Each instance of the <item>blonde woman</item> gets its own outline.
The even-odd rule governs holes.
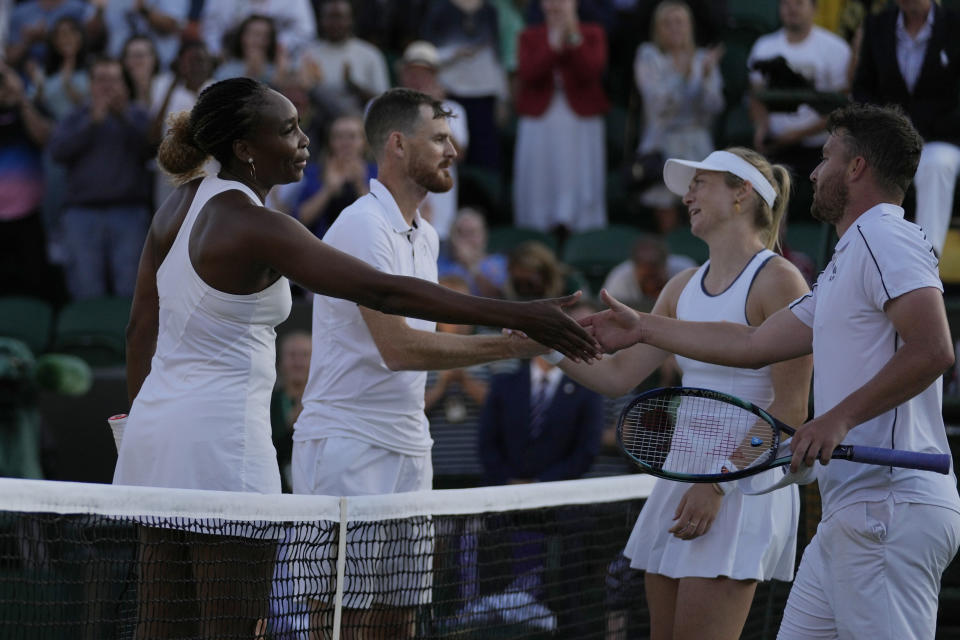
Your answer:
[[[687,159],[703,158],[715,148],[711,131],[715,118],[724,107],[722,79],[717,65],[723,53],[723,47],[697,48],[695,44],[692,12],[687,4],[678,0],[666,0],[657,6],[651,21],[651,41],[641,44],[637,51],[634,63],[634,77],[642,104],[642,134],[638,148],[638,158],[655,157],[660,160],[654,165],[657,170],[665,157]],[[644,193],[644,203],[652,207],[671,207],[677,198],[658,183]]]
[[[762,496],[745,496],[732,485],[687,484],[660,480],[643,509],[624,551],[634,569],[644,570],[652,640],[683,640],[703,637],[703,629],[711,628],[711,638],[733,640],[740,637],[758,580],[792,580],[799,504],[796,487]],[[682,271],[666,284],[651,313],[688,320],[718,320],[754,326],[809,290],[797,268],[773,251],[790,189],[788,170],[745,148],[712,152],[703,162],[668,160],[663,171],[666,187],[682,197],[690,215],[692,232],[709,246],[709,259],[703,266]],[[685,386],[712,388],[746,398],[792,424],[803,424],[807,415],[811,359],[806,357],[754,370],[723,367],[677,357]],[[587,367],[565,360],[560,365],[570,377],[597,391],[612,396],[624,395],[654,371],[669,353],[641,343]]]

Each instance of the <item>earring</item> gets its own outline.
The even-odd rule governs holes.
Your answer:
[[[741,211],[740,201],[736,200],[734,203],[734,210],[736,213],[740,213]]]
[[[248,159],[248,161],[250,168],[253,181],[256,182],[257,177],[256,176],[256,172],[254,163],[254,159],[252,157]]]

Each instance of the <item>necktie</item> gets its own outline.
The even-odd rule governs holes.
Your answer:
[[[547,377],[543,376],[539,380],[531,395],[530,418],[529,424],[531,438],[535,438],[539,436],[543,429],[545,421],[545,416],[549,403],[549,398],[547,393],[548,383]]]

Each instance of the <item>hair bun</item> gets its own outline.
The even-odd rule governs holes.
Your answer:
[[[160,167],[169,174],[176,184],[181,184],[188,181],[199,174],[208,155],[197,146],[191,127],[190,111],[181,111],[171,114],[168,118],[167,123],[169,128],[160,145],[157,156]]]

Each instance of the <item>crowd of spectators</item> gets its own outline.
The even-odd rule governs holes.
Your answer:
[[[607,286],[648,309],[665,279],[694,260],[667,251],[663,235],[684,222],[679,200],[657,184],[663,157],[700,158],[725,143],[724,116],[740,106],[750,115],[751,134],[745,143],[794,168],[800,186],[818,160],[828,98],[902,103],[931,144],[916,178],[932,185],[917,195],[917,215],[942,251],[958,168],[960,51],[944,37],[957,14],[929,0],[870,2],[850,0],[766,0],[767,14],[780,17],[754,39],[744,64],[732,64],[726,36],[742,25],[725,3],[690,0],[203,0],[21,0],[0,4],[0,295],[27,295],[62,302],[104,296],[129,296],[149,218],[172,187],[153,159],[170,114],[190,108],[204,87],[227,77],[248,76],[270,84],[292,99],[310,139],[311,160],[302,182],[273,190],[269,204],[296,217],[321,238],[343,208],[365,193],[376,170],[363,139],[362,117],[369,100],[392,85],[411,87],[444,100],[459,157],[452,169],[456,186],[449,194],[431,194],[421,209],[442,238],[440,274],[479,295],[523,297],[534,290],[555,296],[582,287],[584,281],[560,264],[565,238],[619,221],[649,231],[607,278]],[[487,231],[504,223],[552,234],[551,241],[509,255],[487,250]],[[626,191],[626,205],[611,202],[611,184],[638,171],[649,173]],[[437,410],[454,411],[439,391],[464,385],[456,373],[438,378]],[[493,175],[501,195],[477,198],[478,175]],[[734,73],[750,88],[733,104],[728,83]],[[784,253],[811,268],[809,258],[786,247]],[[627,127],[610,117],[611,112],[626,112]]]

